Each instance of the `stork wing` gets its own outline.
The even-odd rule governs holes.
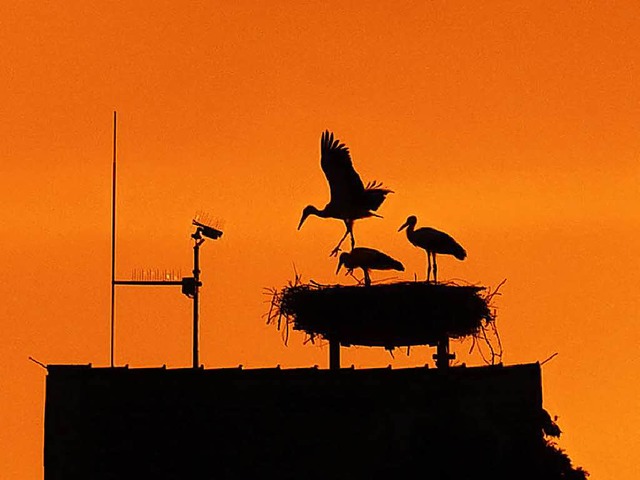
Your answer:
[[[364,192],[364,185],[358,174],[353,167],[352,161],[347,147],[334,137],[333,133],[328,131],[322,132],[321,141],[321,167],[326,177],[329,184],[331,197],[331,202],[340,205],[347,205],[352,203],[356,199],[362,196]]]

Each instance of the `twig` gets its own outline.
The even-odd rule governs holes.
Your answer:
[[[498,342],[498,346],[500,353],[500,359],[502,359],[502,356],[504,352],[503,349],[501,340],[497,326],[494,321],[492,325],[493,330]]]
[[[472,343],[470,348],[468,352],[468,354],[471,354],[473,350],[476,345],[476,337],[475,335],[471,337],[472,339]]]
[[[553,354],[545,360],[544,361],[540,363],[540,367],[541,366],[553,359],[554,357],[558,355],[559,352],[556,352]]]
[[[43,363],[37,360],[30,356],[29,355],[28,359],[40,366],[46,370],[47,370],[47,366]]]
[[[361,285],[363,281],[363,278],[362,280],[357,278],[358,277],[354,274],[352,269],[345,274],[350,276],[354,279],[355,279],[358,285]]]

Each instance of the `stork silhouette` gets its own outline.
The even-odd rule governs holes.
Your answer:
[[[467,255],[463,247],[458,243],[448,234],[430,227],[423,227],[416,230],[414,228],[417,222],[417,217],[412,215],[408,217],[404,224],[397,231],[407,228],[406,234],[410,243],[417,247],[424,249],[427,254],[427,261],[428,265],[427,272],[427,281],[428,283],[432,269],[431,258],[433,258],[433,271],[434,283],[437,283],[437,271],[436,254],[445,254],[452,255],[459,260],[464,260]]]
[[[373,216],[380,217],[380,215],[374,213],[384,201],[387,194],[392,193],[389,189],[383,188],[381,183],[373,181],[365,186],[353,166],[348,147],[335,138],[333,134],[327,130],[321,134],[321,166],[330,187],[330,200],[321,211],[313,205],[306,206],[303,210],[301,219],[298,226],[298,231],[308,216],[313,215],[323,218],[332,218],[343,220],[346,228],[346,232],[336,247],[331,251],[330,256],[337,255],[341,245],[349,234],[351,237],[351,248],[355,247],[355,240],[353,232],[353,225],[355,220]]]
[[[404,267],[402,263],[394,259],[388,255],[375,249],[364,247],[355,247],[349,252],[344,252],[340,254],[336,275],[343,264],[348,269],[347,274],[352,273],[354,268],[362,268],[364,275],[365,286],[370,286],[371,282],[369,272],[369,270],[393,270],[404,271]]]

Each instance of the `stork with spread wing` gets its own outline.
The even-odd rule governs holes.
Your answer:
[[[355,240],[353,232],[353,225],[356,220],[373,216],[381,217],[375,213],[391,190],[382,188],[382,184],[374,181],[369,183],[365,186],[353,166],[348,147],[337,139],[334,139],[333,133],[327,130],[321,134],[321,167],[327,179],[330,189],[330,200],[321,211],[313,205],[309,205],[303,209],[302,216],[298,226],[299,230],[309,215],[315,215],[322,218],[332,218],[343,220],[346,228],[346,232],[338,244],[332,251],[330,256],[335,256],[340,250],[341,245],[349,234],[351,238],[351,249],[355,247]]]

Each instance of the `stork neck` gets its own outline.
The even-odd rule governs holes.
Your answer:
[[[409,223],[406,229],[406,233],[407,237],[413,236],[415,224],[411,223]]]
[[[323,218],[327,218],[328,214],[326,207],[321,210],[320,210],[316,207],[312,205],[308,205],[304,210],[303,214],[305,217],[309,215],[314,215]]]
[[[324,218],[328,218],[330,214],[329,210],[328,212],[326,205],[322,210],[320,210],[315,207],[313,207],[313,209],[311,213],[319,217]]]

